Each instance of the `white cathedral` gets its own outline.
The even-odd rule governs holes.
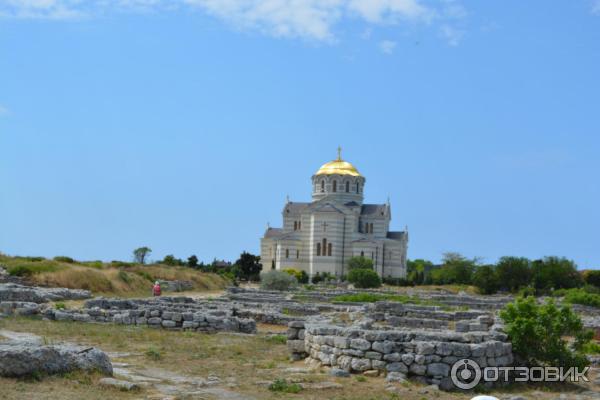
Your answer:
[[[261,258],[264,270],[294,268],[306,271],[311,277],[317,273],[327,272],[338,277],[346,275],[350,257],[363,256],[372,259],[375,271],[382,277],[401,278],[406,277],[406,260],[408,240],[408,231],[389,231],[391,216],[391,209],[389,201],[385,204],[363,204],[364,185],[366,180],[351,163],[341,159],[341,149],[338,149],[338,158],[323,165],[312,177],[312,202],[293,202],[288,200],[283,209],[283,228],[268,227],[261,241]]]

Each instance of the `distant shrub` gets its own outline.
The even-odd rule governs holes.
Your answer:
[[[261,288],[267,290],[278,290],[282,291],[290,289],[296,286],[298,282],[295,277],[287,273],[281,271],[273,270],[275,271],[270,271],[261,275]]]
[[[8,273],[13,276],[29,276],[45,272],[55,272],[65,267],[62,267],[54,261],[42,259],[41,261],[27,262],[20,262],[7,268]]]
[[[304,284],[308,283],[309,278],[307,273],[305,271],[294,268],[287,268],[283,270],[283,271],[295,277],[299,284]]]
[[[480,293],[485,294],[492,294],[496,292],[499,287],[499,283],[497,275],[495,269],[491,266],[485,265],[476,267],[475,271],[472,276],[472,282],[478,289]]]
[[[265,339],[268,343],[275,344],[281,344],[285,345],[287,342],[287,335],[277,334],[279,335],[272,335],[265,337]]]
[[[149,281],[154,282],[155,280],[148,272],[141,270],[137,270],[133,272],[140,276]]]
[[[275,392],[288,393],[298,393],[303,389],[300,385],[296,383],[289,383],[284,379],[277,379],[269,385],[268,389]]]
[[[121,269],[118,273],[118,278],[125,283],[129,284],[131,282],[131,278],[128,273],[122,270]]]
[[[96,261],[88,261],[81,263],[84,266],[97,269],[103,269],[104,267],[104,266],[103,262],[99,260],[94,260]]]
[[[38,262],[46,260],[46,258],[45,257],[33,256],[35,257],[29,256],[25,256],[23,257],[17,257],[15,258],[20,259],[26,261],[34,262]]]
[[[313,276],[311,281],[313,284],[317,284],[323,281],[323,278],[319,272],[318,272],[314,275]]]
[[[600,308],[600,295],[588,292],[583,289],[567,289],[564,294],[564,301],[568,303],[584,305],[593,307]]]
[[[156,361],[161,359],[162,357],[160,353],[156,348],[152,347],[150,347],[146,352],[145,354],[147,358],[151,359]]]
[[[349,270],[358,269],[373,269],[373,261],[370,259],[363,256],[354,256],[356,257],[351,257],[348,262],[348,264]]]
[[[55,258],[54,256],[54,261],[66,263],[75,263],[75,261],[73,258],[65,256],[56,256]]]
[[[592,331],[586,330],[580,318],[567,306],[557,307],[552,299],[541,305],[532,297],[519,298],[513,303],[507,304],[500,314],[506,325],[506,331],[510,338],[513,350],[518,355],[530,366],[581,367],[588,365],[588,361],[581,351],[592,338]],[[563,337],[574,337],[573,344],[569,344]]]
[[[590,285],[592,285],[596,287],[600,287],[600,270],[587,270],[583,275],[584,282]]]
[[[116,260],[112,260],[110,263],[111,267],[115,267],[117,268],[124,267],[128,267],[136,265],[134,263]]]
[[[398,278],[386,277],[382,279],[382,282],[388,285],[397,286],[415,286],[415,282],[404,278]]]
[[[58,310],[62,310],[66,309],[66,306],[64,302],[57,302],[56,304],[55,302],[54,308]]]
[[[347,278],[349,282],[353,284],[357,288],[376,288],[381,286],[381,280],[377,273],[373,270],[367,269],[357,268],[359,269],[354,269],[349,272]]]

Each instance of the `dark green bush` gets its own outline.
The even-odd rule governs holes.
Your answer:
[[[348,266],[349,270],[358,269],[373,269],[373,261],[370,259],[363,256],[354,256],[356,257],[351,257],[348,262]]]
[[[600,295],[598,294],[590,293],[583,289],[569,289],[560,292],[564,293],[564,301],[568,303],[584,305],[593,307],[600,308]]]
[[[485,265],[477,267],[474,272],[472,278],[472,282],[478,289],[480,293],[485,294],[491,294],[495,293],[498,289],[499,285],[499,281],[494,267]]]
[[[76,262],[73,258],[65,256],[56,256],[55,258],[54,256],[54,261],[68,263],[74,263]]]
[[[375,271],[368,269],[352,269],[348,274],[347,278],[349,282],[353,284],[357,288],[376,288],[381,286],[381,279]]]
[[[586,284],[592,285],[596,287],[600,287],[600,270],[587,270],[583,275],[584,280]]]
[[[507,304],[500,314],[506,325],[506,331],[510,338],[514,352],[529,366],[582,367],[588,365],[588,360],[582,353],[582,349],[591,339],[593,335],[591,331],[584,329],[581,319],[567,306],[557,307],[551,298],[545,304],[539,305],[533,297],[518,298],[514,303]],[[574,338],[572,346],[563,338],[569,336]]]

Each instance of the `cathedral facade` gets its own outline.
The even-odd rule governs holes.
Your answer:
[[[366,180],[352,164],[341,159],[341,151],[338,149],[338,158],[323,165],[312,177],[312,202],[293,202],[288,200],[283,209],[283,228],[268,227],[261,241],[261,259],[264,270],[294,268],[306,271],[311,277],[317,273],[327,272],[338,277],[346,275],[348,271],[348,260],[355,256],[363,256],[371,259],[374,265],[374,269],[381,277],[402,278],[406,277],[406,268],[408,237],[408,231],[390,231],[391,209],[389,201],[385,204],[363,204],[363,197]]]

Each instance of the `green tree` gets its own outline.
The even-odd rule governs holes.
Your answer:
[[[591,339],[593,335],[591,331],[584,329],[581,319],[567,306],[557,307],[552,299],[541,305],[532,297],[518,298],[514,303],[510,303],[499,313],[506,325],[506,331],[510,338],[514,352],[529,366],[584,367],[589,363],[586,357],[582,354],[581,350]],[[574,337],[572,346],[563,337]]]
[[[474,274],[473,272],[472,281],[473,285],[475,285],[481,293],[486,294],[493,294],[498,290],[499,282],[494,266],[487,265],[476,267]]]
[[[198,259],[196,255],[190,255],[192,256],[188,257],[187,264],[189,267],[193,268],[197,268],[198,266]]]
[[[534,287],[539,291],[546,291],[550,289],[555,289],[580,287],[583,284],[581,276],[578,272],[574,262],[565,258],[552,256],[539,260],[535,260],[532,264],[532,274]]]
[[[134,262],[141,264],[145,264],[146,260],[147,262],[147,257],[149,256],[152,251],[149,247],[142,247],[135,249],[133,252],[134,258]]]
[[[162,264],[170,266],[175,266],[180,265],[181,260],[179,260],[176,258],[171,254],[167,255],[166,255],[161,262]]]
[[[469,259],[457,253],[451,252],[443,254],[443,265],[441,269],[442,271],[438,273],[441,277],[442,283],[451,284],[455,283],[460,284],[470,284],[472,280],[472,275],[476,266],[478,261],[476,258],[472,259]]]
[[[591,285],[600,288],[600,270],[587,270],[583,275],[584,281],[589,285]]]
[[[348,264],[349,270],[358,269],[373,269],[373,261],[370,259],[363,256],[353,256],[355,257],[351,257],[348,261]]]
[[[377,273],[371,269],[361,268],[354,268],[356,269],[351,269],[347,276],[347,280],[351,283],[357,288],[376,288],[381,286],[381,280]]]
[[[433,267],[433,263],[430,261],[422,259],[418,259],[414,260],[407,260],[407,280],[412,283],[419,285],[425,283],[425,277],[428,271]]]
[[[235,263],[239,268],[240,278],[250,280],[256,281],[260,280],[260,273],[262,269],[262,265],[260,262],[260,257],[244,251],[241,254],[239,259]]]
[[[513,292],[517,292],[521,287],[525,287],[529,285],[531,280],[531,263],[529,259],[522,257],[514,257],[506,256],[500,258],[496,267],[498,279],[501,288]]]

